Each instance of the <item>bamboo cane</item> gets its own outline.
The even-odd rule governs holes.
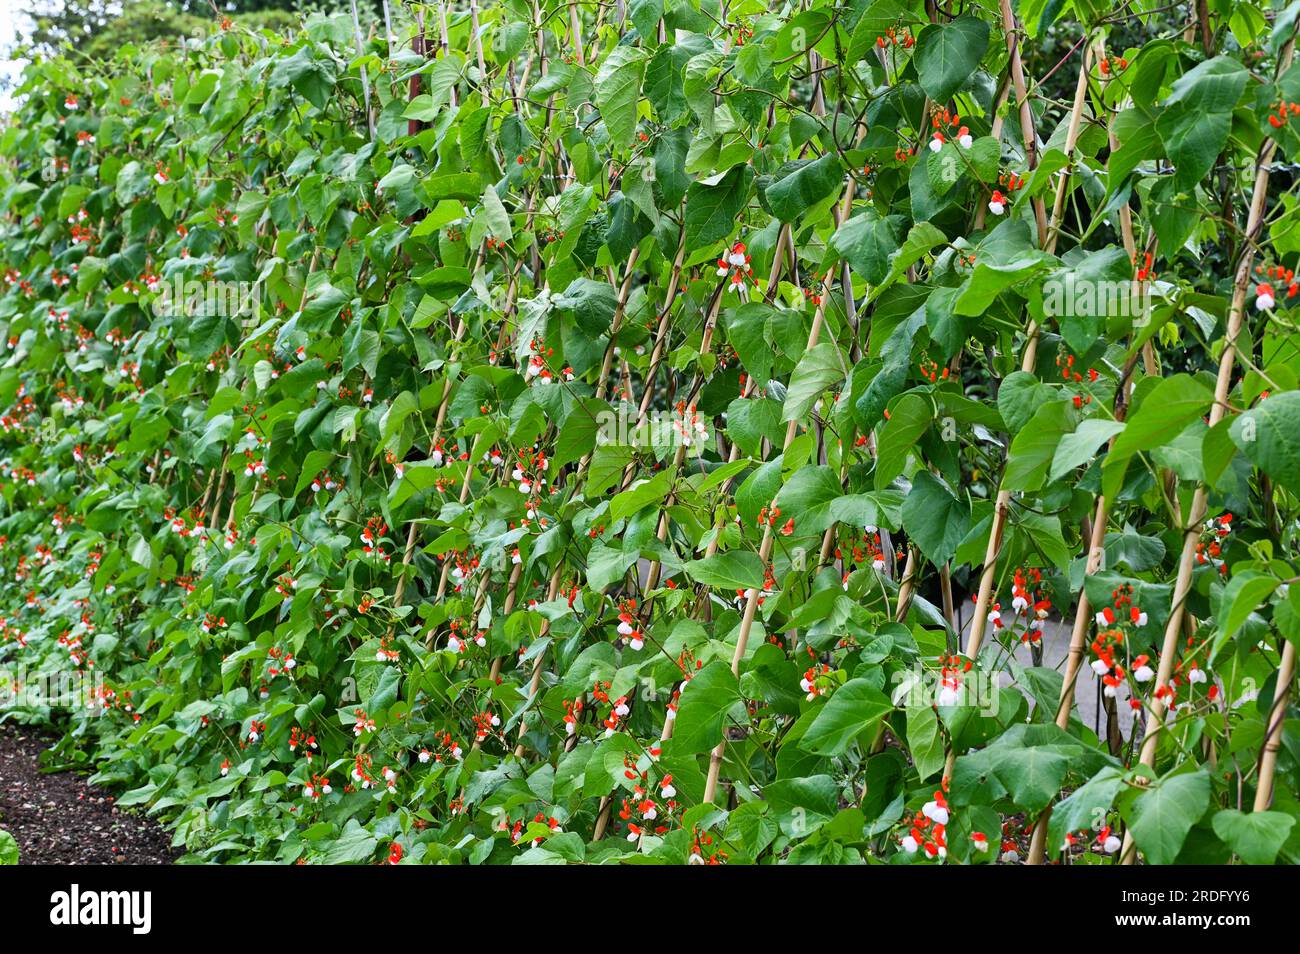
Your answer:
[[[1274,701],[1269,711],[1266,735],[1259,760],[1258,780],[1253,806],[1254,812],[1267,811],[1272,802],[1274,774],[1282,737],[1282,729],[1289,703],[1291,686],[1296,674],[1296,644],[1288,639],[1284,644],[1278,672]]]
[[[756,613],[759,593],[758,588],[750,588],[746,594],[746,601],[731,664],[733,675],[739,676],[739,666],[746,653],[749,637]],[[805,350],[810,350],[818,343],[833,280],[833,272],[828,272],[823,281],[821,300],[815,311]],[[713,801],[726,748],[725,733],[723,738],[712,751],[703,799],[704,804]],[[772,521],[767,521],[765,525],[759,553],[760,559],[766,564],[770,557],[774,542]],[[840,201],[840,219],[848,218],[854,191],[854,183],[851,177]],[[788,423],[782,453],[794,442],[799,423],[793,420]]]
[[[1225,416],[1229,391],[1236,362],[1237,341],[1244,324],[1245,303],[1250,285],[1256,240],[1263,227],[1271,162],[1276,148],[1276,140],[1270,137],[1265,139],[1257,154],[1255,178],[1240,261],[1236,273],[1224,343],[1217,376],[1214,400],[1209,416],[1209,428],[1216,426]],[[1155,684],[1156,689],[1169,686],[1194,566],[1196,544],[1207,505],[1207,492],[1204,483],[1198,483],[1185,526],[1183,544],[1172,599],[1172,606],[1164,637]],[[1156,752],[1167,709],[1164,695],[1153,695],[1139,757],[1140,764],[1154,770]],[[1283,46],[1278,60],[1277,75],[1281,75],[1290,67],[1296,38],[1292,35]],[[1137,852],[1130,828],[1125,834],[1120,863],[1127,865],[1135,864]]]

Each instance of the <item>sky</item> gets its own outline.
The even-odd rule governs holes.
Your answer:
[[[10,51],[17,37],[17,29],[18,11],[20,0],[0,0],[0,75],[8,79],[16,81],[26,61],[12,60]],[[10,95],[7,89],[0,89],[0,112],[8,112],[12,105]]]

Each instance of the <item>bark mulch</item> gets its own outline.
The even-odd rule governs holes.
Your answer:
[[[0,828],[10,832],[19,846],[19,864],[73,865],[124,864],[149,865],[171,864],[182,852],[171,847],[169,834],[154,820],[117,808],[113,794],[87,784],[84,776],[73,772],[42,773],[39,756],[50,740],[29,727],[9,724],[0,726]]]

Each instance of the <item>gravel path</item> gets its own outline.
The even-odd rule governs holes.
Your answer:
[[[19,864],[171,864],[180,853],[170,846],[170,836],[156,821],[118,809],[111,794],[86,784],[84,777],[73,772],[41,773],[39,757],[48,740],[29,728],[15,725],[0,725],[0,828],[9,832],[19,844]]]

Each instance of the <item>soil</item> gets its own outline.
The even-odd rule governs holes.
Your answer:
[[[110,865],[114,864],[159,865],[172,863],[182,853],[170,846],[170,836],[156,821],[118,808],[112,793],[87,784],[84,776],[73,772],[42,773],[39,756],[50,740],[28,727],[0,724],[0,828],[9,832],[19,845],[19,864],[46,865]]]

